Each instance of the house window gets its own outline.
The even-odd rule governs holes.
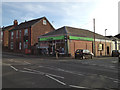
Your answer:
[[[24,35],[28,36],[28,29],[26,29],[25,28]]]
[[[18,38],[18,29],[16,32],[16,38]]]
[[[43,20],[43,25],[47,25],[47,24],[46,20]]]
[[[21,30],[19,30],[19,36],[21,39]]]
[[[12,30],[11,35],[11,39],[13,39],[14,33]]]
[[[24,43],[24,49],[29,47],[28,46],[28,45],[25,41]]]
[[[22,45],[20,41],[19,43],[19,50],[23,49],[22,48]]]
[[[99,44],[98,46],[98,50],[101,51],[104,49],[104,44]]]
[[[13,48],[13,42],[11,42],[10,47],[11,51]]]

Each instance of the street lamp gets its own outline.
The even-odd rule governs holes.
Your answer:
[[[105,57],[106,55],[106,30],[108,29],[105,29]]]

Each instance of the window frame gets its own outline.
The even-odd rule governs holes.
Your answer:
[[[28,29],[25,29],[24,32],[24,36],[28,36]],[[27,34],[26,32],[27,30]]]
[[[43,25],[47,25],[47,21],[45,20],[43,20]]]
[[[12,41],[10,44],[10,49],[13,50],[14,48],[14,43]]]
[[[11,39],[13,39],[14,35],[14,33],[15,32],[11,31]]]

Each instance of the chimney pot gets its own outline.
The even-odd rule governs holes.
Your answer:
[[[16,20],[14,20],[14,26],[17,26],[18,25],[18,21]]]

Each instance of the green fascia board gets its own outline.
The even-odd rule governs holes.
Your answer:
[[[64,36],[56,36],[54,37],[47,37],[39,38],[39,41],[49,41],[56,40],[60,40],[64,39]]]
[[[69,39],[78,40],[82,40],[89,41],[93,41],[93,38],[81,37],[73,36],[69,36]]]

